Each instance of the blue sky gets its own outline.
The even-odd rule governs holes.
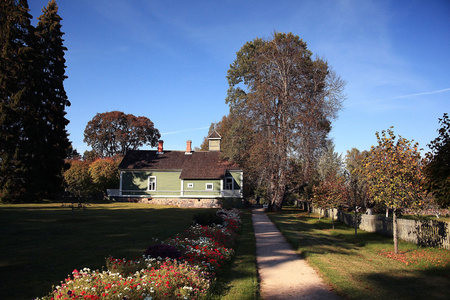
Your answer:
[[[188,138],[194,148],[200,145],[210,125],[229,113],[225,100],[228,87],[226,74],[238,51],[246,42],[257,38],[270,38],[273,32],[292,32],[307,42],[309,49],[316,55],[327,60],[334,69],[347,83],[345,91],[347,98],[331,133],[337,152],[344,153],[354,147],[368,151],[376,142],[375,132],[394,126],[394,133],[416,142],[428,152],[426,144],[437,137],[438,119],[450,110],[450,0],[409,1],[319,0],[291,1],[157,1],[132,0],[58,0],[58,4],[64,32],[67,66],[65,88],[72,105],[67,109],[68,129],[73,146],[81,153],[90,149],[83,141],[83,133],[87,123],[98,113],[117,110],[151,119],[161,133],[165,150],[185,150]],[[48,0],[29,0],[30,12],[37,19]]]

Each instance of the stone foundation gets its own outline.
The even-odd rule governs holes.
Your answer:
[[[127,198],[123,197],[118,199],[118,201],[123,202],[147,203],[151,204],[166,205],[178,207],[207,208],[222,208],[222,200],[213,198],[198,198],[196,199],[182,198],[133,198],[131,197]]]

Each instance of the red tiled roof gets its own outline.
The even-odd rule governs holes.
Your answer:
[[[162,154],[157,154],[157,151],[149,150],[134,150],[127,153],[120,164],[118,169],[125,170],[181,170],[180,179],[219,179],[224,177],[226,170],[240,170],[239,166],[233,162],[229,162],[220,158],[221,153],[217,151],[207,152],[193,152],[189,155],[182,151],[166,151]]]

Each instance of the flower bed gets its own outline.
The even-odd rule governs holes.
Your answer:
[[[224,225],[203,226],[196,224],[184,232],[166,240],[159,244],[150,246],[142,257],[133,260],[117,259],[110,257],[106,259],[106,271],[92,271],[87,268],[76,270],[48,295],[42,298],[35,298],[44,300],[57,299],[147,299],[196,299],[206,294],[210,284],[225,262],[230,261],[234,252],[232,248],[237,237],[241,224],[241,211],[234,210],[222,210],[217,213],[224,219]],[[175,258],[180,254],[180,258]]]

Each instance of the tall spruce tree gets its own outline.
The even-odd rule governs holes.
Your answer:
[[[38,191],[41,197],[50,197],[55,194],[61,186],[63,181],[62,172],[64,165],[64,160],[67,156],[70,146],[66,126],[69,122],[66,118],[66,107],[70,106],[64,87],[63,81],[68,77],[65,74],[65,60],[64,56],[67,49],[63,44],[63,33],[61,30],[61,22],[62,18],[58,15],[58,7],[55,0],[53,0],[48,3],[47,7],[43,9],[43,13],[38,19],[39,21],[36,28],[36,33],[37,43],[36,47],[39,79],[36,90],[39,111],[36,115],[36,121],[41,129],[39,132],[35,132],[37,139],[33,139],[36,144],[36,148],[35,174],[39,176],[39,180],[35,180],[35,190]]]
[[[27,1],[4,0],[0,2],[0,89],[0,202],[13,202],[22,197],[25,193],[29,168],[26,159],[28,152],[24,144],[29,138],[24,129],[30,104],[28,97],[30,93],[30,77],[32,73],[33,50],[31,46],[33,43],[34,29],[31,25],[31,16],[29,12]]]
[[[60,22],[61,18],[57,14],[56,2],[51,1],[41,17],[37,29],[31,25],[31,18],[26,0],[7,0],[1,2],[0,11],[1,21],[0,89],[0,202],[14,202],[35,200],[53,194],[61,184],[61,171],[70,145],[65,127],[68,122],[65,118],[65,107],[69,105],[63,86],[65,62]]]

